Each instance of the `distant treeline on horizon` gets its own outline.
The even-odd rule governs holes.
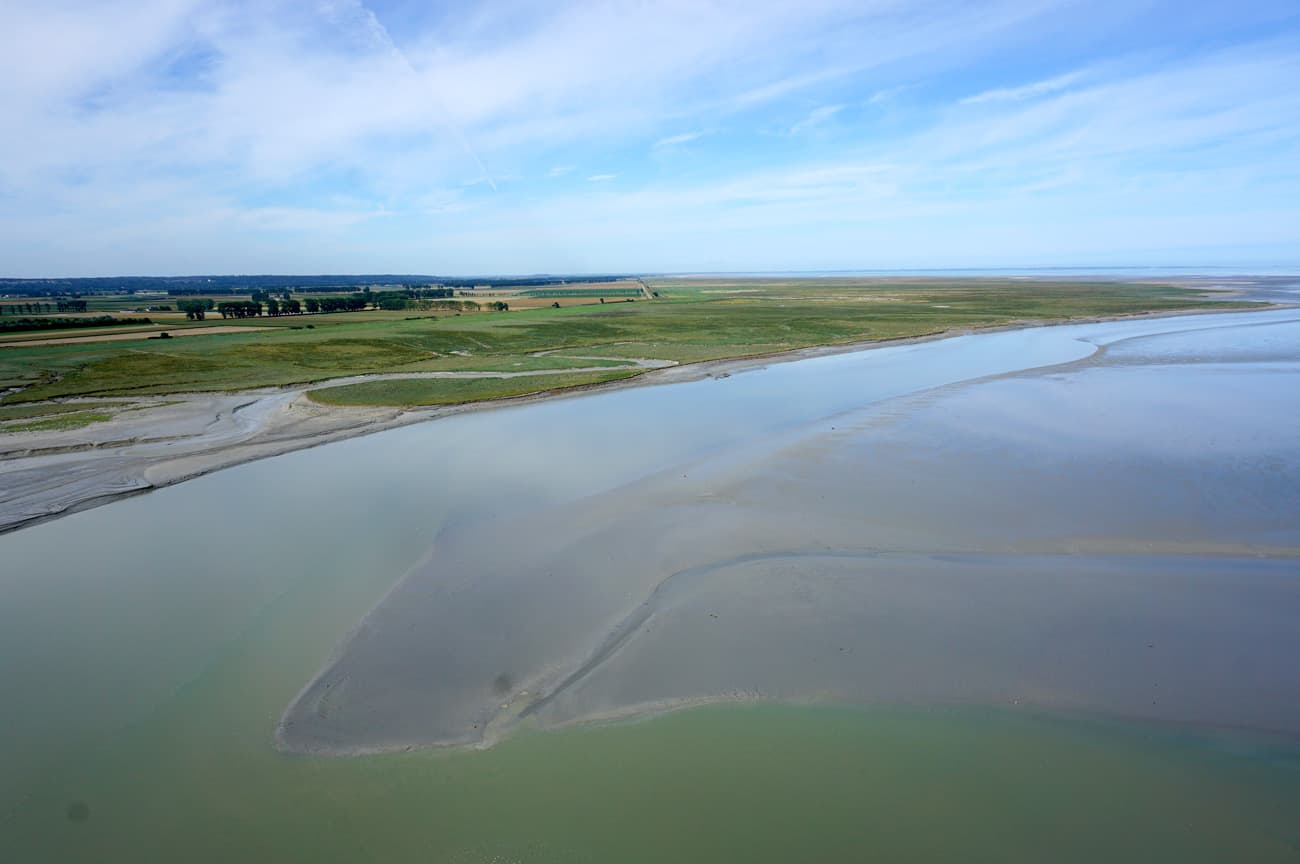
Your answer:
[[[404,274],[362,274],[358,275],[250,275],[151,277],[89,277],[30,279],[0,278],[0,294],[31,296],[49,296],[136,292],[164,292],[172,296],[215,294],[244,294],[256,290],[343,291],[382,286],[420,287],[434,285],[455,288],[486,286],[495,288],[545,286],[563,284],[603,282],[629,278],[621,274],[567,276],[563,275],[452,277]]]

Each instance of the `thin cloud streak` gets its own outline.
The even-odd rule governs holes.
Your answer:
[[[652,145],[652,149],[659,150],[674,147],[699,139],[703,133],[697,132],[688,132],[661,138]]]
[[[800,121],[790,127],[787,134],[792,135],[798,135],[823,124],[843,110],[845,106],[840,104],[821,106],[812,110]]]
[[[1084,77],[1083,72],[1073,72],[1017,87],[992,89],[962,99],[961,104],[976,104],[996,102],[1020,101],[1057,92],[1069,88]]]
[[[358,0],[356,0],[355,7],[366,30],[381,47],[400,62],[410,75],[418,79],[421,77],[408,56],[396,43],[387,29],[373,12]],[[478,167],[483,180],[489,185],[493,192],[498,191],[497,184],[477,151],[473,146],[458,123],[451,119],[450,113],[442,102],[437,90],[426,84],[425,88],[432,103],[438,107],[440,115],[462,148]]]
[[[862,266],[913,247],[944,255],[1100,254],[1132,243],[1114,227],[1139,212],[1171,246],[1216,236],[1300,239],[1300,94],[1300,24],[1270,24],[1275,36],[1234,42],[1224,32],[1247,32],[1252,8],[1221,12],[1208,4],[1183,28],[1161,32],[1154,16],[1184,9],[1172,2],[1075,4],[1066,0],[996,0],[976,10],[942,0],[813,0],[796,8],[770,0],[667,0],[666,8],[613,0],[521,7],[481,3],[451,9],[433,26],[408,31],[354,0],[308,5],[271,0],[254,16],[237,0],[69,0],[0,11],[0,83],[8,133],[0,139],[0,259],[12,275],[64,271],[70,260],[85,273],[321,269],[532,273],[582,263],[594,269],[752,267],[751,255],[793,267]],[[1086,27],[1108,34],[1103,43],[1059,37]],[[630,64],[626,45],[643,46]]]

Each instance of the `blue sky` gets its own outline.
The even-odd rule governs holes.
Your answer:
[[[264,272],[494,273],[1140,265],[1300,265],[1300,4],[1289,2],[950,0],[533,3],[161,0],[7,3],[0,14],[0,276]]]

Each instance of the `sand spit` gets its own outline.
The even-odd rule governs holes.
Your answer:
[[[213,394],[172,394],[138,399],[137,410],[118,412],[113,420],[74,430],[0,434],[0,533],[105,503],[125,495],[160,488],[235,465],[452,414],[568,396],[585,390],[608,390],[691,381],[800,360],[931,341],[974,333],[1084,323],[1078,320],[1066,322],[1026,321],[1002,327],[948,330],[905,339],[847,343],[681,365],[641,358],[600,358],[628,360],[648,370],[637,377],[553,393],[461,405],[411,409],[320,406],[305,396],[312,389],[377,380],[428,377],[517,377],[550,373],[546,370],[497,373],[401,373],[352,376],[297,386]],[[1174,313],[1146,313],[1085,320],[1089,321],[1154,319],[1193,314],[1221,314],[1227,310],[1208,309]],[[591,371],[606,371],[611,367],[592,367]]]
[[[1293,624],[1300,614],[1300,440],[1294,421],[1300,414],[1300,318],[1271,316],[1153,335],[1095,339],[1100,349],[1083,360],[932,388],[790,430],[754,447],[677,467],[581,502],[497,524],[458,527],[371,612],[285,713],[277,735],[284,750],[339,755],[436,746],[486,746],[521,723],[552,727],[722,700],[749,700],[1003,704],[1088,710],[1151,720],[1240,727],[1300,736],[1300,633]]]

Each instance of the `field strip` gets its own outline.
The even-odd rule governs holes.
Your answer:
[[[152,338],[152,334],[158,332],[167,332],[171,338],[190,336],[253,332],[272,329],[264,326],[219,325],[211,327],[191,327],[172,329],[165,326],[121,332],[80,336],[58,337],[31,339],[0,339],[0,347],[16,347],[41,346],[118,341]]]
[[[398,380],[437,379],[465,380],[480,379],[503,379],[620,371],[634,368],[645,369],[660,369],[679,365],[676,361],[628,358],[573,358],[586,359],[618,360],[633,362],[632,366],[616,367],[604,366],[512,371],[474,371],[470,370],[386,373],[376,373],[325,380],[312,383],[309,389],[322,389],[361,383]]]

